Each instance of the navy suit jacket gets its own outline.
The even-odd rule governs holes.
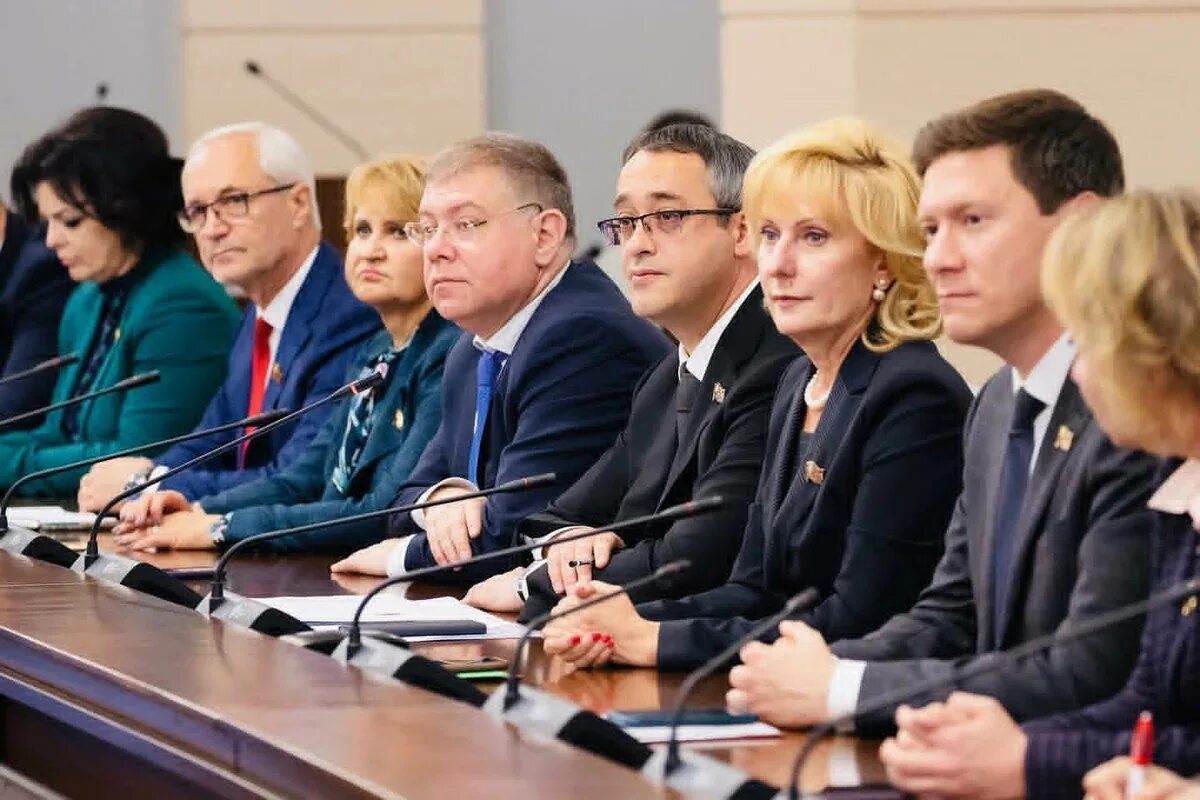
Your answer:
[[[768,444],[755,502],[750,508],[742,546],[727,584],[687,598],[640,604],[642,615],[660,621],[658,656],[660,668],[691,666],[709,659],[749,631],[757,620],[776,612],[791,595],[810,586],[820,590],[824,599],[801,618],[832,641],[869,632],[912,605],[929,579],[943,550],[943,533],[960,487],[962,464],[962,426],[972,397],[964,381],[929,342],[910,342],[879,355],[858,342],[845,360],[807,450],[800,450],[798,436],[806,411],[802,393],[814,370],[806,356],[795,361],[781,379],[768,430]]]
[[[545,508],[566,486],[570,486],[610,447],[626,423],[634,389],[643,373],[669,353],[669,342],[659,330],[635,316],[619,289],[594,263],[572,261],[558,285],[547,294],[530,319],[498,377],[489,410],[479,462],[483,488],[522,477],[549,472],[557,473],[557,483],[533,490],[492,496],[486,503],[482,536],[472,541],[473,553],[487,552],[512,544],[518,521]],[[477,351],[469,334],[464,334],[451,352],[445,368],[442,423],[409,480],[398,494],[395,505],[415,503],[425,490],[447,477],[466,477],[475,411]],[[392,517],[391,535],[419,534],[407,549],[406,570],[435,564],[426,538],[407,513]],[[510,569],[511,563],[498,559],[447,576],[448,581],[471,582]]]
[[[44,244],[39,230],[13,211],[0,210],[0,214],[7,214],[6,228],[0,253],[0,378],[21,371],[57,355],[58,328],[67,298],[75,287],[65,268]],[[0,387],[0,420],[47,404],[54,389],[57,373],[52,369]],[[42,420],[39,416],[5,429],[36,428]]]
[[[263,532],[314,523],[386,508],[409,475],[440,424],[442,375],[447,355],[459,337],[460,330],[431,309],[391,369],[385,389],[373,408],[370,433],[343,495],[331,481],[346,428],[352,399],[340,400],[320,431],[300,457],[274,475],[246,483],[200,501],[207,513],[232,513],[225,538],[229,543]],[[373,542],[358,537],[362,529],[348,524],[270,542],[270,549],[283,552],[314,551],[350,551]],[[393,347],[391,336],[383,330],[368,342],[346,375],[345,382],[355,379],[373,358]]]
[[[377,313],[354,297],[344,279],[341,258],[330,244],[322,241],[311,268],[294,301],[282,332],[261,410],[295,410],[336,390],[341,384],[352,358],[365,341],[382,327]],[[163,482],[163,489],[174,489],[194,500],[273,474],[302,454],[333,410],[329,404],[250,442],[244,469],[239,469],[237,448]],[[208,405],[196,429],[214,427],[246,417],[249,402],[255,308],[247,308],[229,359],[227,378]],[[172,468],[239,436],[238,431],[204,437],[174,446],[160,456],[156,462]]]
[[[1149,614],[1142,636],[1140,653],[1134,669],[1123,689],[1110,699],[1074,712],[1027,723],[1026,779],[1029,798],[1074,798],[1083,795],[1080,783],[1086,772],[1104,761],[1129,752],[1130,735],[1139,712],[1146,710],[1153,713],[1155,726],[1153,762],[1187,776],[1200,772],[1200,616],[1197,612],[1197,598],[1193,596],[1179,604],[1163,606]],[[1156,592],[1200,575],[1199,538],[1189,515],[1156,513],[1154,523]],[[1180,464],[1173,460],[1159,476],[1164,479]]]

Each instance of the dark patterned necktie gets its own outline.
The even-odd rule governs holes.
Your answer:
[[[1026,494],[1034,445],[1034,420],[1045,404],[1022,389],[1017,392],[1012,423],[1008,437],[999,490],[993,542],[992,564],[994,640],[998,648],[1001,644],[1002,628],[1013,576],[1018,523]]]
[[[79,372],[71,396],[89,392],[98,387],[94,386],[102,365],[116,340],[127,292],[123,290],[104,294],[99,322],[95,336],[90,344],[86,358]],[[83,407],[90,404],[74,404],[64,409],[62,420],[63,430],[69,440],[75,440],[80,433],[79,420]]]
[[[386,380],[370,391],[361,392],[351,398],[349,411],[336,464],[330,478],[333,485],[343,497],[347,495],[351,477],[365,448],[369,436],[375,422],[375,410],[378,398],[383,396],[388,384]],[[399,353],[395,350],[389,350],[372,358],[359,374],[359,379],[365,378],[383,366],[385,376],[389,375]]]

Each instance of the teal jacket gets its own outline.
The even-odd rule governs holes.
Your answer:
[[[0,485],[5,487],[27,473],[113,452],[190,431],[226,374],[226,358],[239,322],[239,310],[227,294],[194,259],[180,250],[162,257],[145,260],[134,269],[139,273],[125,302],[115,340],[99,370],[92,389],[103,388],[136,374],[158,369],[162,378],[156,383],[96,398],[80,407],[78,436],[70,440],[62,428],[62,411],[52,412],[36,430],[0,433]],[[97,329],[103,300],[98,284],[87,282],[76,287],[69,298],[58,330],[58,352],[84,354]],[[84,470],[79,468],[21,486],[26,495],[73,497]],[[51,402],[63,401],[71,394],[80,361],[60,371]]]
[[[207,513],[231,513],[226,536],[230,543],[258,533],[309,524],[385,508],[393,501],[399,486],[404,483],[441,422],[441,394],[443,370],[447,355],[462,332],[431,309],[394,365],[386,390],[373,410],[374,419],[366,444],[350,478],[346,496],[339,492],[330,480],[346,426],[351,401],[342,400],[300,457],[276,474],[199,500]],[[369,527],[343,525],[275,541],[271,546],[276,551],[350,551],[378,541]],[[386,330],[369,340],[354,360],[345,380],[353,380],[372,358],[393,346]]]

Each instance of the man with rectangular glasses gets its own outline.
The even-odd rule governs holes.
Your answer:
[[[250,302],[229,358],[226,380],[208,405],[197,429],[219,426],[262,411],[297,408],[336,389],[342,382],[351,357],[381,327],[377,313],[354,298],[345,282],[341,258],[330,244],[322,241],[313,174],[301,146],[285,131],[260,123],[244,123],[217,129],[202,136],[190,149],[182,175],[185,207],[179,213],[180,225],[195,238],[201,260],[219,282],[245,296]],[[161,485],[194,500],[273,473],[303,451],[330,412],[328,406],[253,441],[248,445],[167,480]],[[156,469],[164,471],[238,436],[231,431],[177,445],[153,460],[142,458],[115,459],[95,466],[81,481],[77,499],[82,510],[97,510],[127,485],[142,480]]]
[[[494,610],[522,610],[527,618],[546,611],[576,583],[595,577],[617,585],[642,576],[677,558],[688,558],[692,567],[671,581],[631,593],[635,602],[698,593],[726,581],[739,548],[760,473],[773,392],[785,368],[800,352],[793,343],[778,333],[764,308],[751,235],[740,209],[743,174],[754,154],[750,147],[707,126],[681,123],[641,134],[626,149],[614,204],[616,215],[597,224],[609,245],[620,247],[634,312],[664,327],[678,342],[677,353],[662,362],[639,383],[628,424],[615,443],[588,472],[545,511],[523,520],[519,529],[527,537],[547,540],[617,519],[648,515],[699,496],[720,495],[728,501],[721,511],[623,534],[606,533],[545,549],[545,561],[498,576],[471,589],[467,601]]]

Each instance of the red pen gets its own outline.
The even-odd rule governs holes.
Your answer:
[[[1153,716],[1149,711],[1143,711],[1139,715],[1131,737],[1130,756],[1133,765],[1129,774],[1125,795],[1127,800],[1131,800],[1139,794],[1144,785],[1145,777],[1145,768],[1152,763],[1154,736]]]

